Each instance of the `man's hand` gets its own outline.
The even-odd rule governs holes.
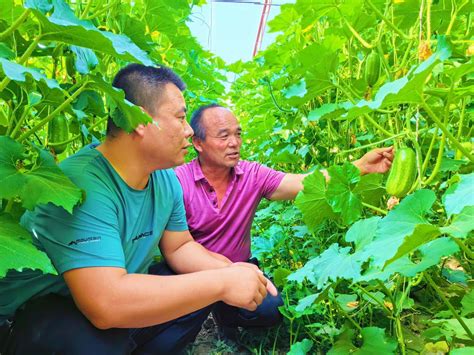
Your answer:
[[[260,305],[267,294],[267,280],[260,270],[245,266],[244,263],[237,263],[223,269],[219,269],[223,284],[223,292],[221,298],[222,301],[233,306],[253,311]]]
[[[353,163],[360,171],[362,175],[372,173],[384,173],[390,169],[394,155],[393,146],[386,148],[379,148],[371,150],[358,160],[354,161]]]
[[[258,273],[262,275],[263,275],[263,272],[255,265],[251,263],[245,262],[237,262],[231,265],[232,266],[242,266],[250,268],[254,270]],[[266,288],[269,293],[274,296],[277,296],[278,292],[276,288],[272,282],[267,278],[265,278],[266,280]]]

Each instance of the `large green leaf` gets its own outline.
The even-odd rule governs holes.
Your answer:
[[[354,334],[354,330],[348,329],[343,332],[328,353],[328,355],[345,355],[349,354],[368,355],[394,354],[397,347],[397,342],[385,335],[385,330],[377,327],[367,327],[361,329],[362,345],[359,349],[353,344]]]
[[[364,219],[360,220],[353,224],[347,232],[344,239],[348,242],[354,242],[356,250],[360,250],[372,242],[375,236],[378,224],[381,219],[380,217],[370,217],[372,218]]]
[[[354,279],[360,277],[361,265],[362,261],[358,260],[357,255],[349,254],[351,248],[349,247],[340,248],[338,244],[334,243],[319,256],[309,261],[305,266],[288,277],[288,280],[302,281],[304,278],[308,278],[318,289],[322,289],[328,281],[335,281],[339,278],[350,279]]]
[[[440,262],[441,258],[452,255],[459,251],[459,248],[455,242],[450,238],[438,238],[418,248],[420,256],[416,262],[411,261],[408,256],[404,256],[398,259],[383,269],[379,267],[370,266],[368,270],[358,279],[353,281],[363,281],[380,280],[384,281],[394,274],[399,273],[404,276],[413,277],[418,273],[424,271]]]
[[[454,214],[460,213],[466,206],[474,206],[474,173],[466,175],[459,175],[459,182],[452,185],[448,188],[446,192],[443,196],[443,200],[448,217],[450,217]]]
[[[24,207],[31,210],[37,205],[51,203],[62,207],[66,210],[71,213],[74,206],[82,201],[82,191],[74,185],[71,181],[60,169],[56,164],[52,155],[45,151],[36,148],[32,148],[32,152],[28,157],[25,151],[25,149],[21,144],[8,137],[0,136],[0,198],[4,198],[8,199],[18,197],[21,199]],[[24,168],[24,165],[27,160],[31,160],[31,167]]]
[[[328,172],[331,178],[328,185],[327,194],[326,192],[327,199],[333,211],[341,214],[344,223],[350,224],[357,220],[360,217],[362,209],[362,204],[358,196],[354,192],[356,185],[360,180],[360,172],[352,163],[346,163],[341,166],[333,166],[328,169]]]
[[[52,0],[54,9],[53,13],[50,17],[46,17],[34,3],[24,5],[31,8],[41,25],[42,29],[42,39],[47,40],[60,42],[87,48],[132,62],[138,61],[146,65],[154,65],[153,61],[149,59],[148,55],[135,44],[126,36],[122,34],[117,34],[110,32],[98,30],[90,21],[78,19],[68,5],[63,0]]]
[[[375,266],[383,266],[385,262],[394,256],[406,237],[412,235],[419,224],[430,225],[424,216],[429,211],[436,198],[434,192],[430,190],[418,190],[412,195],[408,196],[385,217],[379,222],[374,241],[368,246],[364,250],[366,254],[371,255]]]
[[[428,224],[420,224],[415,227],[413,234],[406,237],[403,242],[399,247],[396,253],[393,257],[386,261],[384,267],[390,264],[396,260],[407,254],[416,250],[420,246],[432,240],[440,235],[441,233],[440,229],[436,226]]]
[[[474,206],[466,206],[461,212],[460,214],[454,216],[452,223],[449,226],[441,228],[441,231],[450,235],[457,238],[466,238],[471,231],[474,230]]]
[[[37,69],[23,66],[0,57],[0,64],[6,77],[7,77],[11,80],[19,82],[26,82],[27,76],[32,78],[37,82],[41,81],[45,82],[48,87],[52,89],[55,88],[60,89],[59,83],[56,80],[48,78]]]
[[[325,178],[321,172],[315,171],[303,180],[304,189],[297,195],[295,202],[296,206],[300,209],[303,214],[303,218],[308,227],[313,229],[317,227],[324,219],[333,217],[333,213],[331,208],[327,202],[325,197],[326,191],[326,182]]]
[[[26,269],[40,269],[43,273],[58,274],[47,255],[43,252],[39,250],[33,245],[30,233],[21,227],[17,222],[7,215],[0,215],[0,277],[4,277],[9,270],[13,269],[19,271]]]

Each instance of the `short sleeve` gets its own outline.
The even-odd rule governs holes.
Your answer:
[[[41,246],[52,260],[57,270],[61,273],[73,269],[87,267],[125,267],[125,259],[119,229],[117,208],[110,196],[111,194],[100,181],[88,183],[86,190],[85,201],[74,209],[72,214],[59,207],[49,204],[38,208],[33,212],[27,212],[22,219],[23,226],[30,230],[38,240]]]
[[[183,198],[183,191],[174,171],[170,170],[170,177],[172,189],[173,208],[168,222],[165,229],[171,231],[183,231],[188,230]]]
[[[278,187],[282,180],[285,175],[285,173],[278,171],[274,170],[263,165],[258,164],[257,173],[257,181],[260,187],[261,194],[264,198],[269,199]]]

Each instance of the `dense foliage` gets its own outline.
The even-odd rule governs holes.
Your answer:
[[[474,195],[472,109],[473,77],[472,3],[465,1],[331,1],[298,0],[294,5],[283,5],[281,14],[269,23],[271,31],[282,32],[274,43],[250,63],[235,63],[229,68],[239,74],[229,94],[247,131],[246,155],[283,170],[298,172],[316,169],[304,182],[304,190],[296,199],[296,206],[268,206],[258,214],[254,247],[286,294],[285,314],[290,326],[290,342],[293,354],[328,350],[330,354],[365,353],[459,353],[472,351],[474,318],[473,263]],[[385,191],[386,175],[362,175],[349,163],[373,147],[390,145],[416,153],[403,161],[388,189],[403,198],[399,202]],[[331,179],[327,185],[319,170],[327,166]]]
[[[466,0],[451,1],[437,0],[301,0],[281,7],[281,14],[269,23],[270,30],[280,33],[276,41],[251,62],[228,65],[199,46],[185,22],[200,0],[141,0],[137,1],[97,0],[65,2],[61,0],[6,0],[0,10],[0,278],[12,269],[31,268],[56,273],[47,256],[32,246],[30,235],[17,224],[22,213],[40,204],[53,203],[70,211],[84,196],[61,172],[56,163],[89,143],[103,138],[107,117],[112,116],[117,124],[129,131],[149,118],[109,85],[115,72],[128,62],[171,65],[188,84],[186,98],[190,111],[198,104],[227,99],[244,126],[244,156],[287,172],[316,171],[304,180],[304,190],[293,204],[265,204],[256,215],[253,250],[285,295],[284,313],[288,334],[278,331],[293,355],[324,351],[332,354],[363,353],[381,354],[418,352],[463,354],[472,351],[474,322],[473,262],[474,196],[472,105],[473,79],[472,1]],[[410,147],[415,153],[414,181],[398,205],[385,191],[386,175],[361,175],[350,162],[375,146]],[[223,69],[235,73],[236,78],[226,96]],[[327,184],[319,169],[327,167],[332,179]]]

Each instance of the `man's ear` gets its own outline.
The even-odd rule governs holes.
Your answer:
[[[194,136],[192,138],[192,143],[195,149],[200,153],[201,153],[203,149],[202,146],[202,140]]]

